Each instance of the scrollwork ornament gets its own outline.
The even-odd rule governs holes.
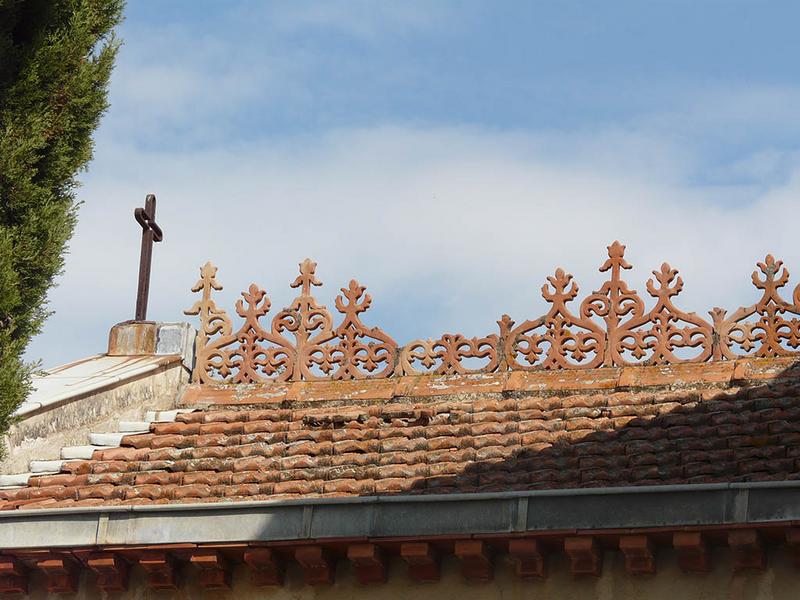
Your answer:
[[[694,313],[687,313],[675,307],[672,298],[678,295],[683,288],[683,281],[677,271],[664,262],[660,269],[653,271],[654,278],[647,280],[647,289],[649,294],[656,299],[656,305],[645,314],[640,314],[638,310],[633,310],[633,316],[619,327],[616,356],[621,365],[643,364],[677,364],[685,362],[703,362],[711,357],[713,349],[713,332],[711,324]],[[691,357],[678,357],[674,351],[699,347],[700,351]],[[635,360],[626,360],[624,352],[629,352]]]
[[[528,370],[538,368],[550,369],[571,368],[593,368],[602,364],[606,341],[604,332],[597,323],[588,318],[575,316],[569,309],[567,303],[575,299],[578,293],[578,287],[572,276],[559,267],[542,288],[542,296],[552,306],[547,314],[537,319],[526,321],[506,332],[501,330],[506,346],[505,351],[507,363],[514,369]],[[521,357],[525,364],[519,362]],[[504,317],[505,323],[510,322]]]
[[[486,372],[494,372],[498,365],[498,347],[499,337],[495,335],[467,338],[460,334],[445,334],[438,339],[416,340],[406,345],[401,352],[401,364],[402,372],[407,375],[413,375],[430,372],[440,375],[459,375]],[[465,360],[478,360],[484,362],[480,367],[474,368],[465,367]],[[415,367],[415,362],[420,364],[426,369],[422,371]]]
[[[779,293],[789,282],[788,270],[770,254],[758,264],[750,279],[762,295],[755,304],[739,308],[730,314],[720,307],[709,311],[711,321],[676,307],[675,300],[684,287],[678,271],[665,262],[646,283],[647,292],[656,302],[648,311],[645,301],[622,278],[623,271],[631,269],[623,245],[615,241],[607,247],[608,257],[599,269],[608,276],[600,288],[578,301],[578,287],[571,275],[559,267],[541,288],[542,296],[550,306],[546,314],[517,324],[506,314],[498,323],[500,333],[468,338],[456,332],[436,338],[412,341],[401,348],[382,328],[366,326],[361,319],[373,300],[359,282],[352,279],[335,299],[335,307],[342,321],[336,326],[332,313],[313,296],[312,289],[322,285],[316,275],[316,263],[306,258],[300,265],[299,275],[290,286],[299,292],[288,307],[280,311],[264,326],[272,305],[264,290],[254,284],[244,291],[234,307],[242,325],[236,330],[229,315],[214,302],[213,294],[221,290],[215,265],[206,262],[192,291],[201,296],[185,314],[200,317],[193,382],[247,384],[277,381],[357,380],[429,373],[446,376],[538,369],[585,369],[645,364],[660,365],[737,359],[742,356],[770,358],[800,354],[800,285],[794,288],[790,302]]]
[[[221,291],[222,287],[216,280],[217,268],[208,262],[201,270],[201,278],[192,289],[196,292],[202,292],[202,297],[185,314],[200,316],[201,325],[197,341],[196,367],[194,373],[194,381],[201,383],[211,383],[219,381],[216,376],[230,383],[254,383],[262,381],[264,377],[272,378],[277,381],[286,381],[291,378],[294,359],[294,347],[276,331],[267,332],[261,327],[259,319],[267,314],[271,304],[264,291],[253,283],[236,304],[236,312],[244,321],[239,330],[232,333],[232,321],[225,311],[218,308],[211,297],[212,291]]]
[[[779,290],[787,285],[789,278],[789,273],[780,260],[776,260],[772,255],[767,255],[764,261],[757,263],[757,270],[753,271],[751,279],[755,287],[763,292],[758,302],[748,307],[741,307],[728,318],[723,309],[712,310],[720,340],[716,358],[734,359],[741,354],[736,353],[737,348],[746,356],[766,358],[792,355],[800,345],[800,307],[797,302],[800,297],[799,286],[793,292],[793,302],[786,302],[781,296]]]
[[[635,290],[630,290],[621,276],[621,271],[633,268],[624,258],[625,246],[616,241],[607,247],[608,258],[600,268],[600,272],[610,272],[610,277],[599,290],[586,297],[581,304],[580,315],[585,322],[596,318],[603,319],[606,336],[602,364],[604,366],[617,366],[625,362],[620,354],[623,318],[627,317],[629,321],[640,320],[644,312],[644,303]]]
[[[234,343],[236,338],[232,334],[232,321],[225,311],[219,308],[211,297],[213,291],[221,291],[222,287],[216,279],[217,268],[212,263],[208,262],[200,268],[200,278],[190,290],[195,293],[201,293],[201,298],[196,301],[192,307],[186,310],[183,314],[199,316],[200,322],[197,338],[196,367],[193,373],[193,381],[200,383],[213,383],[215,373],[226,379],[230,374],[230,369],[226,362],[226,355],[220,349]],[[212,342],[214,336],[219,336]]]
[[[283,335],[290,332],[294,337],[294,344],[296,355],[293,379],[311,380],[325,378],[313,372],[314,366],[321,366],[325,374],[328,364],[325,360],[320,361],[318,356],[321,346],[335,337],[332,316],[326,307],[318,304],[311,291],[313,287],[323,285],[316,276],[316,263],[306,258],[300,265],[300,274],[289,287],[300,289],[300,293],[289,306],[278,313],[272,323],[273,330]]]
[[[342,322],[335,330],[332,339],[338,341],[316,346],[309,354],[310,361],[333,379],[358,379],[388,377],[393,371],[396,363],[397,343],[378,327],[366,327],[358,316],[370,307],[372,299],[364,287],[355,280],[351,280],[347,288],[341,288],[342,294],[336,297],[335,304],[336,308],[344,317]]]

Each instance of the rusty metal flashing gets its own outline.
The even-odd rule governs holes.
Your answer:
[[[230,316],[213,301],[212,293],[223,289],[216,278],[217,268],[207,262],[193,290],[202,296],[185,314],[200,316],[200,326],[193,382],[207,384],[221,381],[237,384],[303,381],[381,379],[423,374],[449,375],[572,370],[618,367],[716,363],[746,357],[768,358],[800,356],[800,285],[793,290],[791,300],[784,300],[779,291],[788,284],[789,274],[782,262],[768,255],[750,278],[762,295],[755,304],[739,308],[730,313],[718,307],[708,311],[710,319],[677,308],[673,302],[684,286],[678,271],[664,262],[645,286],[656,303],[648,310],[644,299],[622,279],[622,271],[632,267],[624,258],[625,246],[616,241],[608,247],[608,258],[599,269],[610,274],[599,290],[585,296],[574,311],[569,307],[578,296],[578,287],[571,275],[559,267],[542,288],[542,295],[552,308],[544,315],[517,323],[506,314],[498,322],[498,332],[471,338],[449,332],[436,339],[416,340],[401,346],[383,330],[365,325],[360,318],[373,302],[365,287],[352,279],[334,302],[343,319],[337,326],[330,311],[313,297],[312,288],[322,285],[316,274],[316,263],[307,259],[300,264],[300,274],[290,286],[301,290],[290,306],[276,313],[268,323],[262,323],[272,306],[264,290],[253,283],[236,304],[236,312],[243,322],[237,330]]]

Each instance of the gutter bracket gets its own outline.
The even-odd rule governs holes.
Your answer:
[[[731,517],[733,522],[740,523],[746,523],[748,519],[749,507],[749,489],[745,488],[736,490],[733,500],[732,513]]]
[[[303,508],[302,519],[302,523],[301,527],[302,531],[301,536],[304,538],[310,538],[312,537],[313,505],[304,505]]]
[[[101,513],[98,518],[97,522],[96,537],[96,546],[105,545],[107,542],[107,538],[109,518],[109,513]]]
[[[519,497],[517,504],[516,522],[513,524],[512,531],[527,531],[527,525],[528,507],[529,501],[528,497]]]

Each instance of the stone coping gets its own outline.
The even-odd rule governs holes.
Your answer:
[[[33,384],[35,389],[12,415],[17,418],[24,419],[123,383],[148,375],[166,366],[181,362],[182,358],[181,354],[167,355],[113,356],[98,354],[50,370],[43,376],[34,377]]]

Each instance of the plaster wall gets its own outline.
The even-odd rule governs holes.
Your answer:
[[[161,410],[176,407],[183,386],[188,383],[189,373],[179,360],[161,367],[156,371],[122,382],[110,387],[75,399],[36,415],[27,418],[11,426],[5,438],[6,458],[0,466],[0,472],[5,473],[27,472],[30,460],[54,460],[60,458],[61,447],[88,444],[88,433],[117,431],[118,420],[142,421],[145,410]]]
[[[373,600],[494,600],[553,599],[584,600],[744,600],[793,600],[797,598],[800,573],[790,562],[789,555],[783,548],[771,551],[767,570],[734,573],[728,549],[720,549],[713,554],[712,571],[707,574],[684,574],[678,566],[673,551],[665,549],[658,552],[658,571],[656,575],[632,576],[625,571],[623,556],[618,551],[606,552],[602,576],[576,578],[571,575],[567,558],[564,554],[552,555],[549,565],[550,575],[542,580],[522,580],[515,575],[513,565],[507,555],[496,558],[494,581],[487,583],[466,583],[460,575],[458,562],[454,557],[444,558],[440,582],[416,585],[406,577],[405,563],[397,557],[391,561],[388,584],[363,586],[355,580],[350,564],[345,560],[338,561],[336,584],[329,586],[308,586],[303,583],[301,574],[296,565],[289,565],[285,585],[281,587],[256,588],[249,583],[250,572],[240,564],[234,572],[232,591],[209,591],[199,587],[193,567],[183,564],[181,588],[174,592],[153,592],[146,587],[143,573],[136,568],[132,572],[130,588],[126,593],[105,595],[94,586],[94,576],[84,571],[80,592],[73,597],[79,599],[117,598],[124,599],[209,599],[336,600],[362,598]],[[37,599],[62,597],[44,592],[45,583],[39,574],[31,578],[31,597]]]

